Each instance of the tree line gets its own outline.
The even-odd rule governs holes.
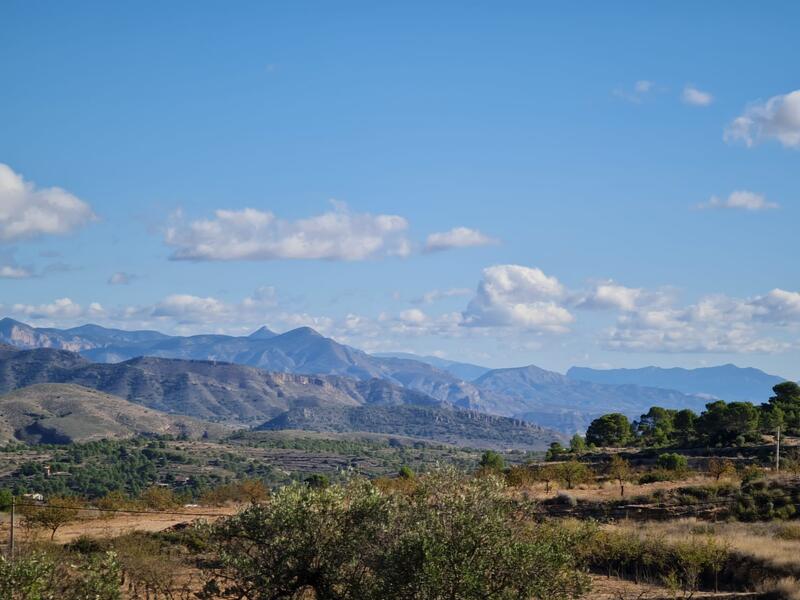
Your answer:
[[[710,401],[699,415],[689,409],[676,410],[655,406],[632,423],[623,413],[612,413],[604,415],[592,421],[586,432],[585,443],[599,447],[615,447],[632,446],[653,447],[673,445],[698,446],[721,446],[742,445],[759,440],[762,433],[773,433],[779,428],[788,434],[800,434],[800,385],[793,382],[783,382],[773,387],[773,394],[766,403],[758,405],[748,402],[727,402],[720,400]]]

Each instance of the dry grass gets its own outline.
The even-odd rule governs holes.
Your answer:
[[[555,497],[559,491],[567,491],[579,501],[607,502],[621,500],[619,486],[614,482],[607,481],[602,482],[579,485],[570,490],[566,490],[566,487],[552,484],[549,493],[545,489],[545,483],[539,483],[512,488],[512,493],[519,494],[535,500],[542,500]],[[684,487],[695,486],[710,486],[718,483],[712,478],[702,475],[695,475],[684,480],[676,481],[667,481],[644,484],[626,483],[624,499],[629,500],[641,496],[649,496],[660,490],[671,490]]]

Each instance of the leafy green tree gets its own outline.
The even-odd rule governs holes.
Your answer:
[[[625,489],[625,482],[631,478],[632,470],[629,462],[615,453],[611,458],[608,468],[608,475],[619,483],[621,497],[624,497]]]
[[[498,453],[488,449],[481,457],[479,464],[482,469],[493,471],[502,471],[505,467],[505,459]]]
[[[787,381],[776,385],[773,388],[774,396],[770,397],[768,402],[770,407],[780,409],[782,412],[786,427],[793,431],[800,430],[800,385],[794,382]]]
[[[586,452],[587,446],[585,439],[579,434],[577,433],[573,435],[570,441],[570,451],[575,454],[578,454]]]
[[[675,428],[674,422],[676,411],[655,406],[650,408],[648,412],[642,415],[636,425],[637,432],[645,446],[649,446],[666,445],[670,440]]]
[[[606,447],[610,446],[615,447],[623,446],[632,441],[631,425],[628,419],[624,414],[618,413],[610,413],[602,416],[592,421],[592,422],[587,430],[586,441],[591,444],[602,447]]]
[[[0,489],[0,511],[6,511],[10,509],[13,498],[12,490],[6,489]]]
[[[20,511],[25,517],[26,526],[34,528],[43,528],[52,532],[50,537],[52,541],[58,529],[64,525],[77,519],[79,515],[79,510],[84,503],[73,497],[65,497],[55,496],[50,498],[46,504],[40,505],[28,505],[22,506]]]
[[[696,413],[690,409],[683,409],[676,412],[673,421],[674,431],[679,441],[686,443],[696,436],[695,426],[698,417]]]
[[[567,451],[560,442],[554,440],[549,446],[545,456],[545,461],[555,461],[560,460]]]
[[[558,465],[558,478],[566,485],[567,489],[571,489],[576,485],[586,482],[592,477],[592,471],[587,465],[573,459]]]
[[[696,428],[697,432],[713,443],[729,444],[735,441],[740,436],[745,440],[752,439],[756,436],[759,425],[759,410],[749,402],[734,402],[727,404],[723,401],[719,400],[706,405],[706,410],[702,413],[697,421]]]

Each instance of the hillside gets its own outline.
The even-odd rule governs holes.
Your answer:
[[[92,363],[72,352],[49,349],[21,350],[0,358],[0,393],[38,383],[71,383],[109,393],[155,410],[217,421],[250,422],[271,418],[295,406],[383,404],[433,404],[437,401],[421,393],[405,389],[377,379],[362,381],[341,377],[270,373],[252,367],[211,361],[191,361],[145,357],[114,364]]]
[[[436,440],[448,444],[483,448],[543,450],[553,441],[564,441],[563,437],[555,436],[553,432],[520,420],[445,407],[398,406],[390,407],[370,405],[358,407],[322,407],[293,409],[256,428],[260,430],[272,430],[297,429],[332,433],[355,432],[390,434]]]
[[[141,434],[160,434],[183,435],[190,437],[217,436],[227,431],[223,426],[199,422],[190,418],[166,414],[143,407],[114,396],[80,386],[68,384],[39,384],[16,390],[0,397],[0,443],[11,439],[39,443],[59,443],[82,442],[107,438],[123,438]]]
[[[498,412],[501,408],[518,417],[566,432],[584,431],[593,418],[609,412],[621,412],[632,418],[637,418],[652,406],[656,405],[668,408],[690,408],[700,411],[709,399],[675,391],[632,385],[611,385],[574,380],[558,373],[532,366],[516,368],[491,370],[473,382],[482,391],[491,392],[503,402],[502,406],[489,405],[484,408],[491,412]]]
[[[428,395],[375,378],[364,380],[333,376],[272,373],[241,365],[208,361],[192,361],[146,357],[113,364],[92,363],[74,353],[51,349],[18,350],[0,358],[0,393],[41,383],[59,383],[93,389],[169,415],[180,415],[233,424],[256,425],[270,420],[275,427],[315,429],[320,423],[336,431],[371,431],[428,437],[443,442],[478,443],[482,440],[492,440],[497,446],[505,443],[526,448],[541,447],[557,437],[555,433],[509,419],[459,410]],[[313,423],[297,423],[298,415],[316,415]],[[369,407],[364,411],[349,411]]]
[[[0,341],[19,346],[40,343],[77,347],[85,359],[124,365],[124,369],[110,369],[98,364],[85,368],[76,380],[72,374],[66,380],[103,390],[163,410],[177,410],[203,418],[238,419],[248,423],[276,416],[307,394],[302,388],[308,380],[298,379],[298,389],[290,376],[276,382],[277,373],[322,376],[332,388],[325,401],[343,405],[365,403],[361,392],[331,376],[368,382],[377,379],[461,408],[521,418],[568,433],[583,430],[591,419],[612,407],[635,419],[652,405],[699,408],[705,403],[699,397],[656,386],[586,382],[534,367],[490,370],[474,365],[405,354],[372,355],[330,339],[305,326],[279,335],[264,327],[245,337],[219,335],[169,336],[149,331],[127,332],[90,325],[67,330],[39,329],[8,319],[0,321]],[[157,360],[189,359],[194,366],[181,366],[177,371]],[[236,369],[238,364],[273,372],[268,383],[256,372]],[[24,368],[16,377],[35,383]],[[70,363],[80,359],[73,354],[60,358]],[[57,372],[41,381],[61,381]],[[0,388],[3,384],[3,366],[0,360]],[[462,379],[480,373],[472,382]]]
[[[218,335],[171,336],[149,331],[127,332],[90,325],[64,330],[36,328],[8,318],[0,321],[0,342],[25,349],[42,347],[75,351],[91,361],[107,363],[123,362],[140,356],[209,361],[220,361],[256,367],[273,372],[336,375],[364,380],[378,378],[430,395],[440,400],[467,407],[479,400],[480,392],[468,383],[449,373],[419,360],[373,356],[325,337],[309,327],[301,327],[278,335],[264,327],[245,337]]]
[[[765,402],[771,394],[773,386],[786,380],[785,378],[768,374],[756,368],[741,368],[731,364],[697,369],[647,367],[636,369],[614,369],[600,370],[582,367],[573,367],[566,373],[569,379],[614,385],[639,385],[676,390],[692,394],[704,394],[729,401],[748,401],[756,403]]]

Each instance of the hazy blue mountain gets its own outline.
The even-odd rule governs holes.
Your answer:
[[[692,394],[705,394],[729,401],[750,401],[756,403],[765,402],[770,397],[773,386],[787,380],[782,377],[768,374],[756,368],[741,368],[731,364],[693,369],[648,367],[635,369],[616,369],[600,370],[582,367],[572,367],[567,373],[569,379],[607,384],[632,384],[676,390]]]
[[[479,366],[405,354],[371,355],[326,337],[308,327],[301,327],[278,335],[264,327],[244,337],[219,335],[171,336],[149,331],[127,332],[90,325],[67,330],[39,329],[7,319],[0,322],[0,342],[24,348],[43,347],[73,350],[85,358],[98,363],[122,363],[131,366],[137,357],[210,361],[250,366],[274,373],[340,376],[361,381],[381,380],[425,395],[457,407],[510,417],[518,417],[569,433],[583,430],[593,417],[616,409],[632,417],[637,417],[653,405],[677,408],[688,407],[700,410],[707,399],[658,386],[642,386],[623,381],[619,384],[584,381],[535,367],[489,370]],[[243,393],[234,385],[232,396]]]
[[[323,336],[309,327],[302,327],[278,335],[264,326],[249,336],[241,337],[222,335],[170,336],[149,331],[123,332],[92,325],[66,330],[34,328],[22,323],[7,319],[0,322],[0,342],[23,348],[47,347],[75,351],[94,362],[116,363],[142,356],[180,359],[220,361],[251,366],[274,372],[339,375],[361,379],[380,378],[424,393],[459,406],[468,407],[478,401],[480,394],[475,388],[458,377],[422,361],[390,357],[376,357]]]
[[[491,370],[490,368],[474,364],[448,360],[433,356],[422,356],[411,353],[395,352],[391,353],[376,353],[372,355],[381,358],[397,358],[413,360],[424,362],[465,381],[471,381]]]
[[[632,418],[637,418],[652,406],[656,405],[668,408],[690,408],[696,411],[702,410],[707,402],[707,398],[659,388],[631,385],[614,385],[580,381],[533,366],[519,368],[497,369],[488,372],[473,382],[480,391],[492,393],[503,404],[499,405],[488,404],[483,408],[488,411],[511,415],[566,432],[584,431],[593,418],[609,412],[620,412]]]
[[[334,423],[337,431],[361,431],[398,432],[443,442],[479,445],[485,442],[493,446],[541,449],[560,436],[556,432],[506,417],[483,415],[461,409],[423,393],[378,378],[356,379],[333,375],[275,373],[248,366],[222,362],[141,357],[118,363],[93,363],[74,352],[49,348],[23,350],[0,346],[0,395],[23,389],[37,389],[36,384],[69,384],[98,391],[170,415],[182,415],[229,424],[252,425],[269,422],[271,428],[296,428],[330,430]],[[52,425],[47,431],[35,428],[28,433],[43,436],[51,429],[63,436],[94,435],[110,429],[108,418],[86,406],[75,414],[92,415],[97,427],[80,427],[80,419],[57,420],[52,411],[46,413],[32,404],[16,403],[16,420],[39,411]],[[70,403],[93,402],[101,396],[71,394]],[[131,409],[128,428],[135,431],[135,415],[144,413]],[[122,405],[107,399],[110,412]],[[327,429],[319,425],[331,418]],[[34,406],[27,413],[23,406]],[[3,429],[0,417],[0,435]]]

